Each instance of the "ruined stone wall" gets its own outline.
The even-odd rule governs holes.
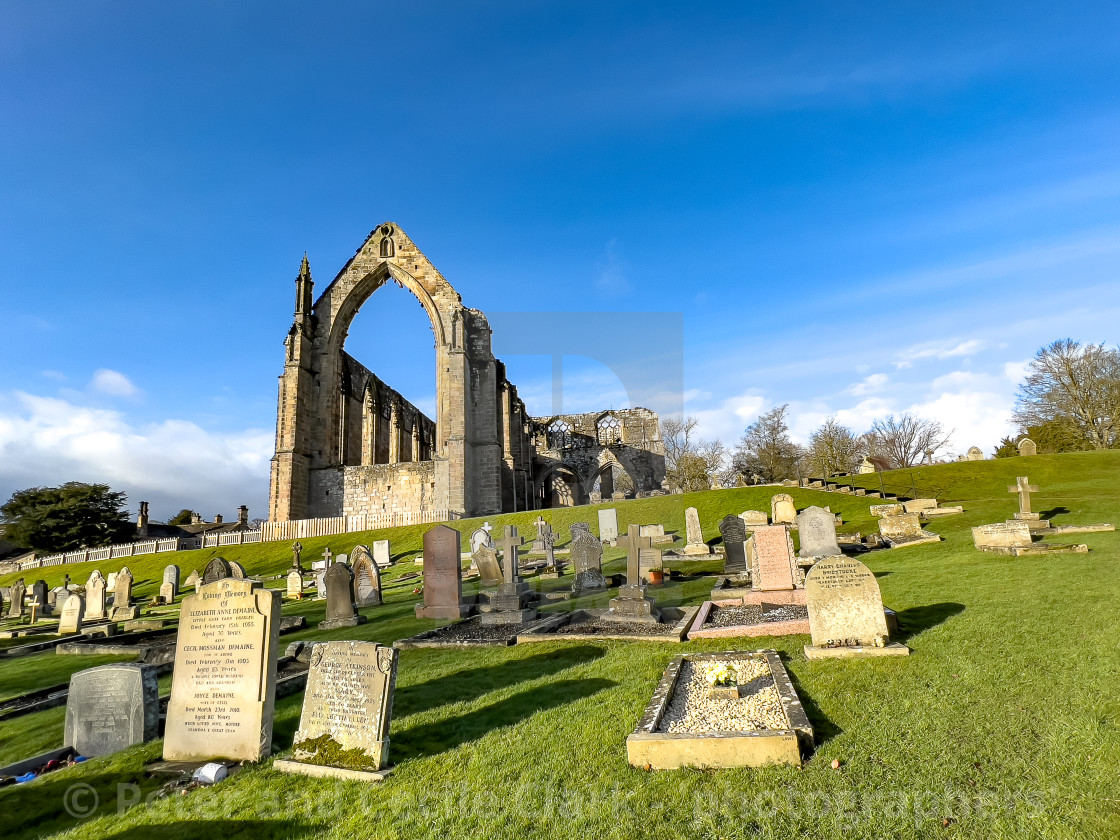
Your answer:
[[[359,514],[375,515],[398,514],[410,514],[423,517],[419,522],[434,516],[438,510],[437,477],[436,462],[430,460],[408,463],[367,465],[345,467],[343,471],[344,514],[348,516]]]

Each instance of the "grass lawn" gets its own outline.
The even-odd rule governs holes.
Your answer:
[[[265,761],[210,789],[147,801],[160,782],[146,777],[141,768],[161,754],[159,741],[0,791],[3,836],[12,840],[52,836],[118,840],[207,838],[630,837],[1120,837],[1120,643],[1119,533],[1077,534],[1061,541],[1088,543],[1090,554],[1011,558],[974,550],[969,526],[1006,519],[1018,506],[1007,488],[1022,473],[1041,487],[1034,505],[1060,523],[1120,522],[1120,451],[964,463],[917,469],[914,485],[938,488],[941,501],[965,504],[965,514],[932,521],[927,527],[945,538],[942,543],[866,555],[913,656],[899,659],[806,661],[801,651],[808,637],[720,640],[671,645],[635,642],[556,643],[469,650],[402,651],[390,741],[395,773],[379,786],[310,779],[273,772]],[[817,732],[817,749],[803,769],[645,772],[626,765],[625,744],[668,661],[679,652],[763,648],[780,650]],[[415,581],[399,582],[400,575],[420,570],[405,557],[386,574],[387,605],[363,610],[369,623],[328,633],[314,629],[324,610],[322,602],[285,603],[285,614],[305,613],[310,628],[280,640],[365,638],[388,643],[436,624],[413,618]],[[718,539],[718,519],[746,509],[768,510],[773,488],[745,488],[617,503],[620,525],[658,522],[683,533],[685,506],[697,506],[707,539]],[[187,574],[218,552],[258,574],[279,574],[291,563],[287,544],[265,544],[141,558],[128,564],[154,595],[164,565],[173,559]],[[49,653],[0,662],[0,697],[59,682],[89,660]],[[0,752],[9,759],[43,750],[61,727],[61,708],[0,723]],[[305,558],[386,536],[396,556],[420,551],[423,526],[303,541]],[[688,576],[655,591],[663,605],[699,603],[710,589],[717,563],[678,563]],[[874,530],[866,498],[793,489],[797,505],[826,504],[846,518],[842,531]],[[287,752],[299,720],[301,694],[277,703],[274,752]],[[545,512],[567,542],[567,524],[596,518],[589,507]],[[43,569],[52,586],[66,571],[81,581],[94,566]],[[534,513],[489,517],[494,526],[513,521],[528,535]],[[608,572],[622,570],[621,550],[608,552]],[[90,806],[93,791],[99,807],[82,819],[66,813]],[[460,523],[464,541],[476,524]],[[873,488],[880,475],[856,480]]]

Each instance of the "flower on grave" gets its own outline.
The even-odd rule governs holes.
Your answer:
[[[735,666],[728,664],[724,664],[710,669],[708,673],[708,681],[713,686],[733,686],[737,684],[737,672]]]

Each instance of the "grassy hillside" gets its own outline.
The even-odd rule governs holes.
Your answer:
[[[966,513],[930,523],[942,543],[864,555],[879,579],[886,604],[899,611],[901,638],[915,653],[903,660],[806,662],[801,650],[808,637],[706,641],[677,646],[647,643],[543,644],[502,649],[402,651],[392,730],[393,776],[377,787],[285,776],[262,765],[188,796],[141,802],[157,785],[141,769],[160,755],[160,741],[0,792],[5,837],[149,838],[251,837],[255,838],[448,837],[642,837],[661,833],[694,837],[1113,837],[1120,834],[1120,804],[1114,791],[1120,771],[1120,646],[1119,533],[1070,535],[1065,541],[1089,543],[1090,554],[1016,558],[980,553],[972,547],[969,526],[1009,518],[1017,503],[1006,487],[1021,473],[1040,486],[1036,507],[1059,523],[1120,522],[1120,452],[1104,452],[954,464],[915,470],[923,487],[938,486],[942,500],[964,503]],[[817,731],[817,750],[803,769],[645,772],[626,765],[625,742],[671,656],[687,650],[755,649],[779,649]],[[420,551],[423,526],[303,541],[305,559],[387,536],[401,560],[386,576],[387,605],[364,610],[370,623],[338,631],[307,630],[281,640],[358,638],[389,642],[435,624],[414,619],[410,557]],[[717,539],[719,518],[748,509],[768,510],[775,488],[748,488],[617,503],[620,524],[660,522],[683,533],[685,506],[697,506],[707,539]],[[218,552],[258,574],[281,574],[291,562],[287,543],[137,558],[130,563],[142,594],[154,594],[165,563],[175,560],[187,574]],[[61,709],[0,723],[0,761],[20,757],[61,739]],[[0,689],[50,684],[85,658],[44,654],[0,663]],[[841,530],[872,530],[866,498],[796,489],[796,505],[826,504],[846,518]],[[718,563],[678,564],[687,576],[655,591],[662,604],[701,602]],[[277,753],[290,749],[303,698],[299,695],[278,702],[274,737]],[[101,799],[95,814],[79,820],[64,811],[64,797],[73,783],[90,784]],[[591,507],[545,512],[565,539],[572,520],[597,521]],[[321,601],[285,604],[285,614],[304,613],[312,629],[324,614]],[[488,517],[496,527],[513,521],[528,536],[535,513]],[[52,585],[67,571],[82,581],[93,565],[42,570]],[[609,552],[609,571],[622,569],[621,550]],[[458,523],[464,538],[483,520]],[[870,488],[880,477],[860,478]]]

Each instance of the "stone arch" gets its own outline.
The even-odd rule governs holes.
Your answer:
[[[614,471],[618,470],[627,477],[633,489],[638,490],[638,483],[629,469],[612,453],[605,449],[600,453],[599,466],[588,479],[585,485],[585,489],[589,496],[594,489],[594,485],[598,481],[603,487],[603,479],[608,473],[610,477],[610,488],[609,492],[600,491],[604,499],[608,499],[615,489],[614,484]]]
[[[586,500],[585,487],[586,483],[575,468],[571,465],[563,462],[557,462],[548,466],[537,478],[537,486],[543,496],[540,507],[547,508],[558,506],[568,506],[582,504]],[[570,501],[568,505],[554,505],[553,482],[558,478],[562,479],[570,490]]]
[[[600,446],[610,446],[624,443],[624,423],[612,409],[599,414],[595,419],[596,440]]]

